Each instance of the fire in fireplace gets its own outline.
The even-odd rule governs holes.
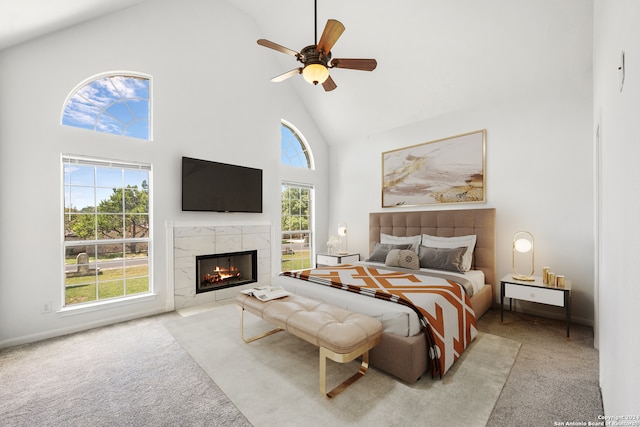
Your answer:
[[[243,285],[248,283],[257,282],[257,250],[196,256],[196,293],[202,293],[230,287]]]

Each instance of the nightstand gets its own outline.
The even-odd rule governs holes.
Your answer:
[[[333,266],[341,264],[347,264],[356,262],[360,261],[360,254],[347,253],[345,254],[316,254],[316,267],[327,266]]]
[[[501,323],[503,319],[504,297],[510,298],[509,309],[512,310],[512,300],[516,299],[555,306],[564,307],[566,314],[566,322],[567,338],[570,334],[570,321],[571,311],[570,306],[571,284],[571,280],[566,280],[564,287],[557,287],[553,285],[544,284],[542,277],[536,276],[534,281],[522,281],[514,279],[511,273],[503,277],[500,282],[500,305]]]

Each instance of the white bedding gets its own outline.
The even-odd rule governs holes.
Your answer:
[[[273,286],[280,286],[293,293],[307,297],[352,311],[364,314],[375,318],[381,321],[384,332],[401,336],[412,336],[421,332],[421,325],[415,312],[409,308],[398,304],[394,304],[381,300],[362,296],[357,294],[336,289],[326,286],[311,284],[305,281],[285,276],[278,275],[273,280]],[[476,292],[484,286],[484,274],[478,270],[471,270],[465,273],[450,273],[468,279]],[[370,265],[381,268],[385,268],[383,263],[360,262],[359,264]],[[443,272],[435,270],[420,269],[425,272]]]
[[[432,273],[439,274],[446,273],[447,275],[456,276],[469,280],[473,287],[474,293],[478,292],[485,284],[485,278],[484,274],[482,270],[470,270],[464,273],[460,273],[449,271],[444,272],[440,270],[436,270],[423,268],[420,268],[420,271],[428,273]],[[380,263],[367,261],[364,261],[356,264],[372,265],[381,268],[385,268],[384,263]]]

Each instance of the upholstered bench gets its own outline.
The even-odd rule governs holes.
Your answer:
[[[368,316],[346,310],[297,295],[290,295],[286,297],[265,302],[251,296],[240,293],[234,300],[240,312],[240,331],[242,339],[248,343],[280,331],[285,330],[302,339],[319,347],[320,370],[319,379],[321,392],[329,398],[334,397],[366,373],[368,369],[369,350],[380,342],[382,333],[382,322]],[[326,358],[341,363],[346,363],[362,356],[360,369],[357,373],[327,393],[326,388]],[[244,338],[244,314],[245,310],[276,326],[276,328],[260,335],[249,338]]]

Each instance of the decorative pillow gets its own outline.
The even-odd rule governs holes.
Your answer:
[[[385,262],[388,252],[393,249],[406,249],[410,247],[410,244],[399,245],[387,244],[375,243],[373,251],[369,258],[365,261],[376,262]]]
[[[467,247],[449,248],[435,248],[423,246],[420,246],[419,261],[420,267],[425,268],[450,271],[459,272],[464,272],[463,265],[463,255],[468,251]]]
[[[420,262],[418,256],[414,251],[407,249],[391,249],[386,257],[385,264],[386,266],[399,267],[416,270],[420,269]]]
[[[405,237],[395,236],[381,233],[380,238],[380,242],[384,244],[408,244],[412,246],[409,249],[413,250],[417,255],[422,238],[420,235]]]
[[[449,237],[442,237],[423,234],[422,237],[422,246],[437,248],[450,248],[467,247],[468,249],[464,255],[462,264],[463,268],[463,272],[471,269],[473,252],[476,244],[476,235],[472,235]]]

